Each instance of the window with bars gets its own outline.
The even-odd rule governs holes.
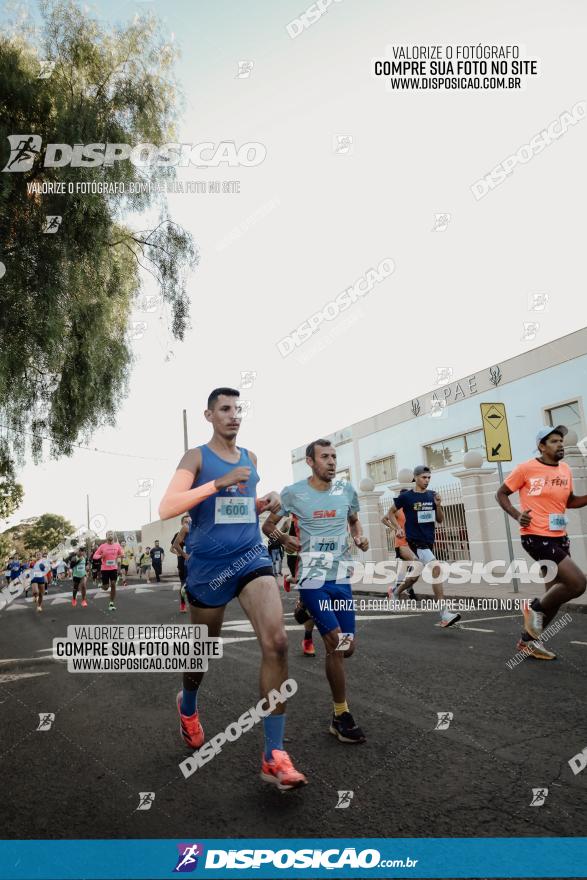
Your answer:
[[[426,458],[426,463],[431,470],[461,463],[467,451],[477,450],[485,454],[483,430],[477,430],[437,441],[424,447]]]
[[[580,439],[583,435],[583,429],[580,409],[578,401],[572,401],[560,405],[548,408],[545,411],[548,421],[551,426],[564,425],[570,430],[574,430]]]
[[[397,478],[397,472],[395,456],[391,455],[386,457],[375,460],[367,463],[367,471],[369,476],[376,484],[396,480]]]

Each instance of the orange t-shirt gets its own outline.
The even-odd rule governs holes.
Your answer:
[[[531,459],[514,468],[505,481],[505,485],[514,492],[519,493],[521,511],[530,509],[532,520],[528,527],[520,527],[520,534],[527,534],[560,537],[566,535],[566,519],[565,514],[568,498],[573,489],[572,473],[568,465],[562,461],[555,465],[547,465],[536,459]]]
[[[396,531],[395,542],[394,546],[397,548],[403,546],[408,546],[408,542],[405,536],[405,519],[406,521],[405,513],[401,508],[395,512],[395,516],[397,521],[400,526],[404,531],[404,537],[402,538],[398,537]]]

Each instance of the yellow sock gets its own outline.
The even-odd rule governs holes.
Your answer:
[[[341,703],[334,702],[334,712],[335,716],[340,716],[345,712],[349,711],[347,702],[345,701]]]

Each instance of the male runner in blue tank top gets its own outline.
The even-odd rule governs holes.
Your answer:
[[[253,626],[261,647],[261,695],[266,698],[269,690],[279,690],[288,677],[287,662],[287,641],[279,592],[268,553],[260,534],[258,514],[264,510],[277,511],[282,507],[279,495],[275,491],[257,500],[255,487],[259,481],[254,454],[235,445],[241,419],[238,399],[240,391],[229,388],[217,388],[210,394],[204,416],[213,425],[213,436],[209,443],[187,451],[182,458],[160,505],[159,512],[162,519],[169,519],[188,510],[193,523],[184,545],[188,554],[187,593],[192,624],[208,626],[209,637],[220,637],[226,604],[236,597]],[[284,791],[306,785],[307,779],[296,770],[283,746],[285,719],[285,703],[279,703],[273,712],[263,720],[265,747],[262,759],[261,778]],[[204,733],[199,720],[197,700],[203,673],[183,673],[183,689],[177,696],[181,735],[191,749],[200,748],[204,742]]]
[[[281,494],[282,507],[278,513],[270,513],[263,525],[265,535],[273,534],[284,546],[287,553],[301,550],[298,583],[301,601],[315,622],[326,647],[326,675],[331,689],[334,707],[329,730],[340,742],[358,744],[366,741],[366,737],[351,715],[347,702],[345,673],[343,659],[352,656],[356,647],[354,602],[346,563],[350,563],[349,536],[362,551],[368,550],[368,540],[363,534],[358,516],[359,504],[356,491],[348,481],[336,480],[336,450],[329,440],[317,439],[306,448],[306,461],[313,475],[285,488]],[[283,516],[292,514],[299,537],[282,533],[276,527]]]

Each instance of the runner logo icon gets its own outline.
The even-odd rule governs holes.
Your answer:
[[[42,143],[42,138],[37,135],[26,134],[22,135],[9,135],[8,138],[11,150],[10,156],[3,171],[20,172],[29,171],[32,169],[35,158],[40,155],[40,150]]]
[[[203,855],[204,849],[202,845],[198,843],[182,843],[177,844],[178,854],[178,861],[173,871],[182,873],[193,872],[198,864],[198,858]]]
[[[351,801],[354,796],[354,792],[352,790],[348,791],[338,791],[338,801],[335,808],[338,809],[345,809],[350,807]]]

